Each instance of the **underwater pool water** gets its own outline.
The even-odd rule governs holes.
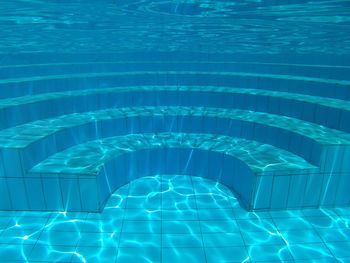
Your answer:
[[[277,262],[314,263],[350,262],[350,2],[346,0],[135,0],[0,0],[0,262],[67,262],[146,263],[161,262],[216,263]]]
[[[182,175],[156,175],[140,178],[120,188],[111,196],[102,213],[46,212],[1,212],[0,257],[3,262],[176,262],[184,261],[197,262],[349,262],[350,252],[349,232],[350,208],[326,209],[312,209],[266,212],[249,212],[241,208],[237,199],[228,188],[213,181],[198,177]]]

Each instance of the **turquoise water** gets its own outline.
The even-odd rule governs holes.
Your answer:
[[[0,236],[1,244],[0,259],[6,262],[119,262],[179,262],[185,260],[191,262],[349,262],[349,230],[350,208],[328,209],[311,209],[269,212],[248,212],[241,208],[237,199],[228,188],[213,181],[197,177],[181,175],[155,175],[140,178],[120,188],[112,194],[101,214],[91,213],[49,212],[42,213],[34,212],[0,212],[1,232]]]
[[[291,1],[287,0],[154,0],[99,0],[2,0],[0,4],[0,262],[118,262],[139,263],[168,262],[210,263],[281,262],[350,262],[350,2],[346,0]]]

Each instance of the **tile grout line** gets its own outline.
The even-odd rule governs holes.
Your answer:
[[[208,263],[207,254],[204,244],[205,244],[204,241],[203,233],[202,229],[201,220],[199,216],[197,201],[195,187],[194,188],[193,178],[194,177],[190,176],[189,177],[191,184],[194,195],[195,204],[196,212],[198,220],[200,231],[203,253],[204,251],[205,262]]]

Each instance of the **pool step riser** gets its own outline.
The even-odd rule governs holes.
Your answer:
[[[92,77],[87,77],[73,78],[67,74],[67,78],[60,79],[38,80],[27,81],[16,83],[9,82],[0,84],[1,93],[0,98],[5,98],[50,92],[98,88],[120,86],[147,85],[169,85],[224,86],[228,86],[246,88],[263,89],[313,95],[314,96],[328,97],[346,100],[350,99],[350,92],[347,85],[341,85],[329,83],[288,79],[276,79],[265,77],[233,76],[228,76],[217,74],[208,74],[208,75],[197,73],[189,74],[173,73],[166,73],[152,72],[152,73],[129,75],[110,76]]]
[[[79,174],[28,174],[28,178],[0,178],[1,193],[5,194],[7,188],[9,196],[2,198],[1,210],[34,210],[85,211],[96,212],[101,211],[105,202],[113,190],[129,182],[134,179],[152,174],[187,174],[205,177],[225,184],[237,193],[244,207],[250,210],[269,210],[324,206],[331,207],[350,204],[350,198],[347,194],[347,188],[342,184],[350,184],[350,174],[338,174],[331,183],[324,178],[330,175],[318,174],[297,174],[280,176],[276,175],[262,176],[252,174],[243,163],[233,158],[219,153],[194,149],[147,149],[136,152],[122,155],[107,163],[99,174],[94,176]],[[321,192],[328,188],[326,195]],[[12,201],[6,204],[6,200]]]
[[[135,62],[125,61],[127,62],[113,63],[105,63],[101,62],[97,63],[82,63],[62,64],[30,65],[14,67],[0,68],[0,79],[12,78],[32,76],[57,75],[69,72],[70,74],[87,72],[98,73],[96,72],[119,71],[138,71],[146,69],[152,71],[162,71],[167,70],[174,71],[178,70],[183,71],[216,71],[253,72],[267,74],[277,74],[327,78],[338,79],[348,78],[349,68],[316,67],[308,66],[298,66],[278,64],[260,64],[254,63],[250,64],[238,63],[223,63],[210,61],[204,62],[169,63],[165,62],[160,63],[148,62]]]
[[[157,106],[196,106],[209,107],[232,108],[264,112],[292,117],[315,123],[343,131],[350,132],[350,111],[288,99],[249,94],[206,92],[176,91],[156,91],[152,92],[133,92],[106,94],[100,94],[89,96],[77,97],[51,100],[16,106],[0,109],[0,130],[36,120],[77,112],[92,111],[102,109],[116,107]]]
[[[211,117],[195,116],[170,116],[166,115],[155,117],[138,117],[120,118],[95,122],[91,122],[80,126],[64,129],[42,139],[38,140],[23,148],[4,148],[0,149],[0,154],[2,158],[2,164],[5,176],[14,177],[24,177],[31,168],[48,157],[69,147],[89,141],[119,135],[125,135],[131,133],[171,132],[202,133],[209,133],[226,135],[254,140],[281,148],[301,156],[306,160],[320,167],[320,171],[325,172],[330,172],[345,173],[350,172],[350,168],[346,161],[349,160],[350,145],[331,145],[323,146],[308,137],[281,128],[250,122]]]

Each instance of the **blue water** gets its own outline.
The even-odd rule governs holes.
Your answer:
[[[346,0],[293,1],[285,0],[245,0],[239,1],[217,0],[100,0],[2,0],[0,4],[0,262],[126,262],[130,263],[171,262],[209,263],[258,262],[350,262],[350,77],[350,2]]]

